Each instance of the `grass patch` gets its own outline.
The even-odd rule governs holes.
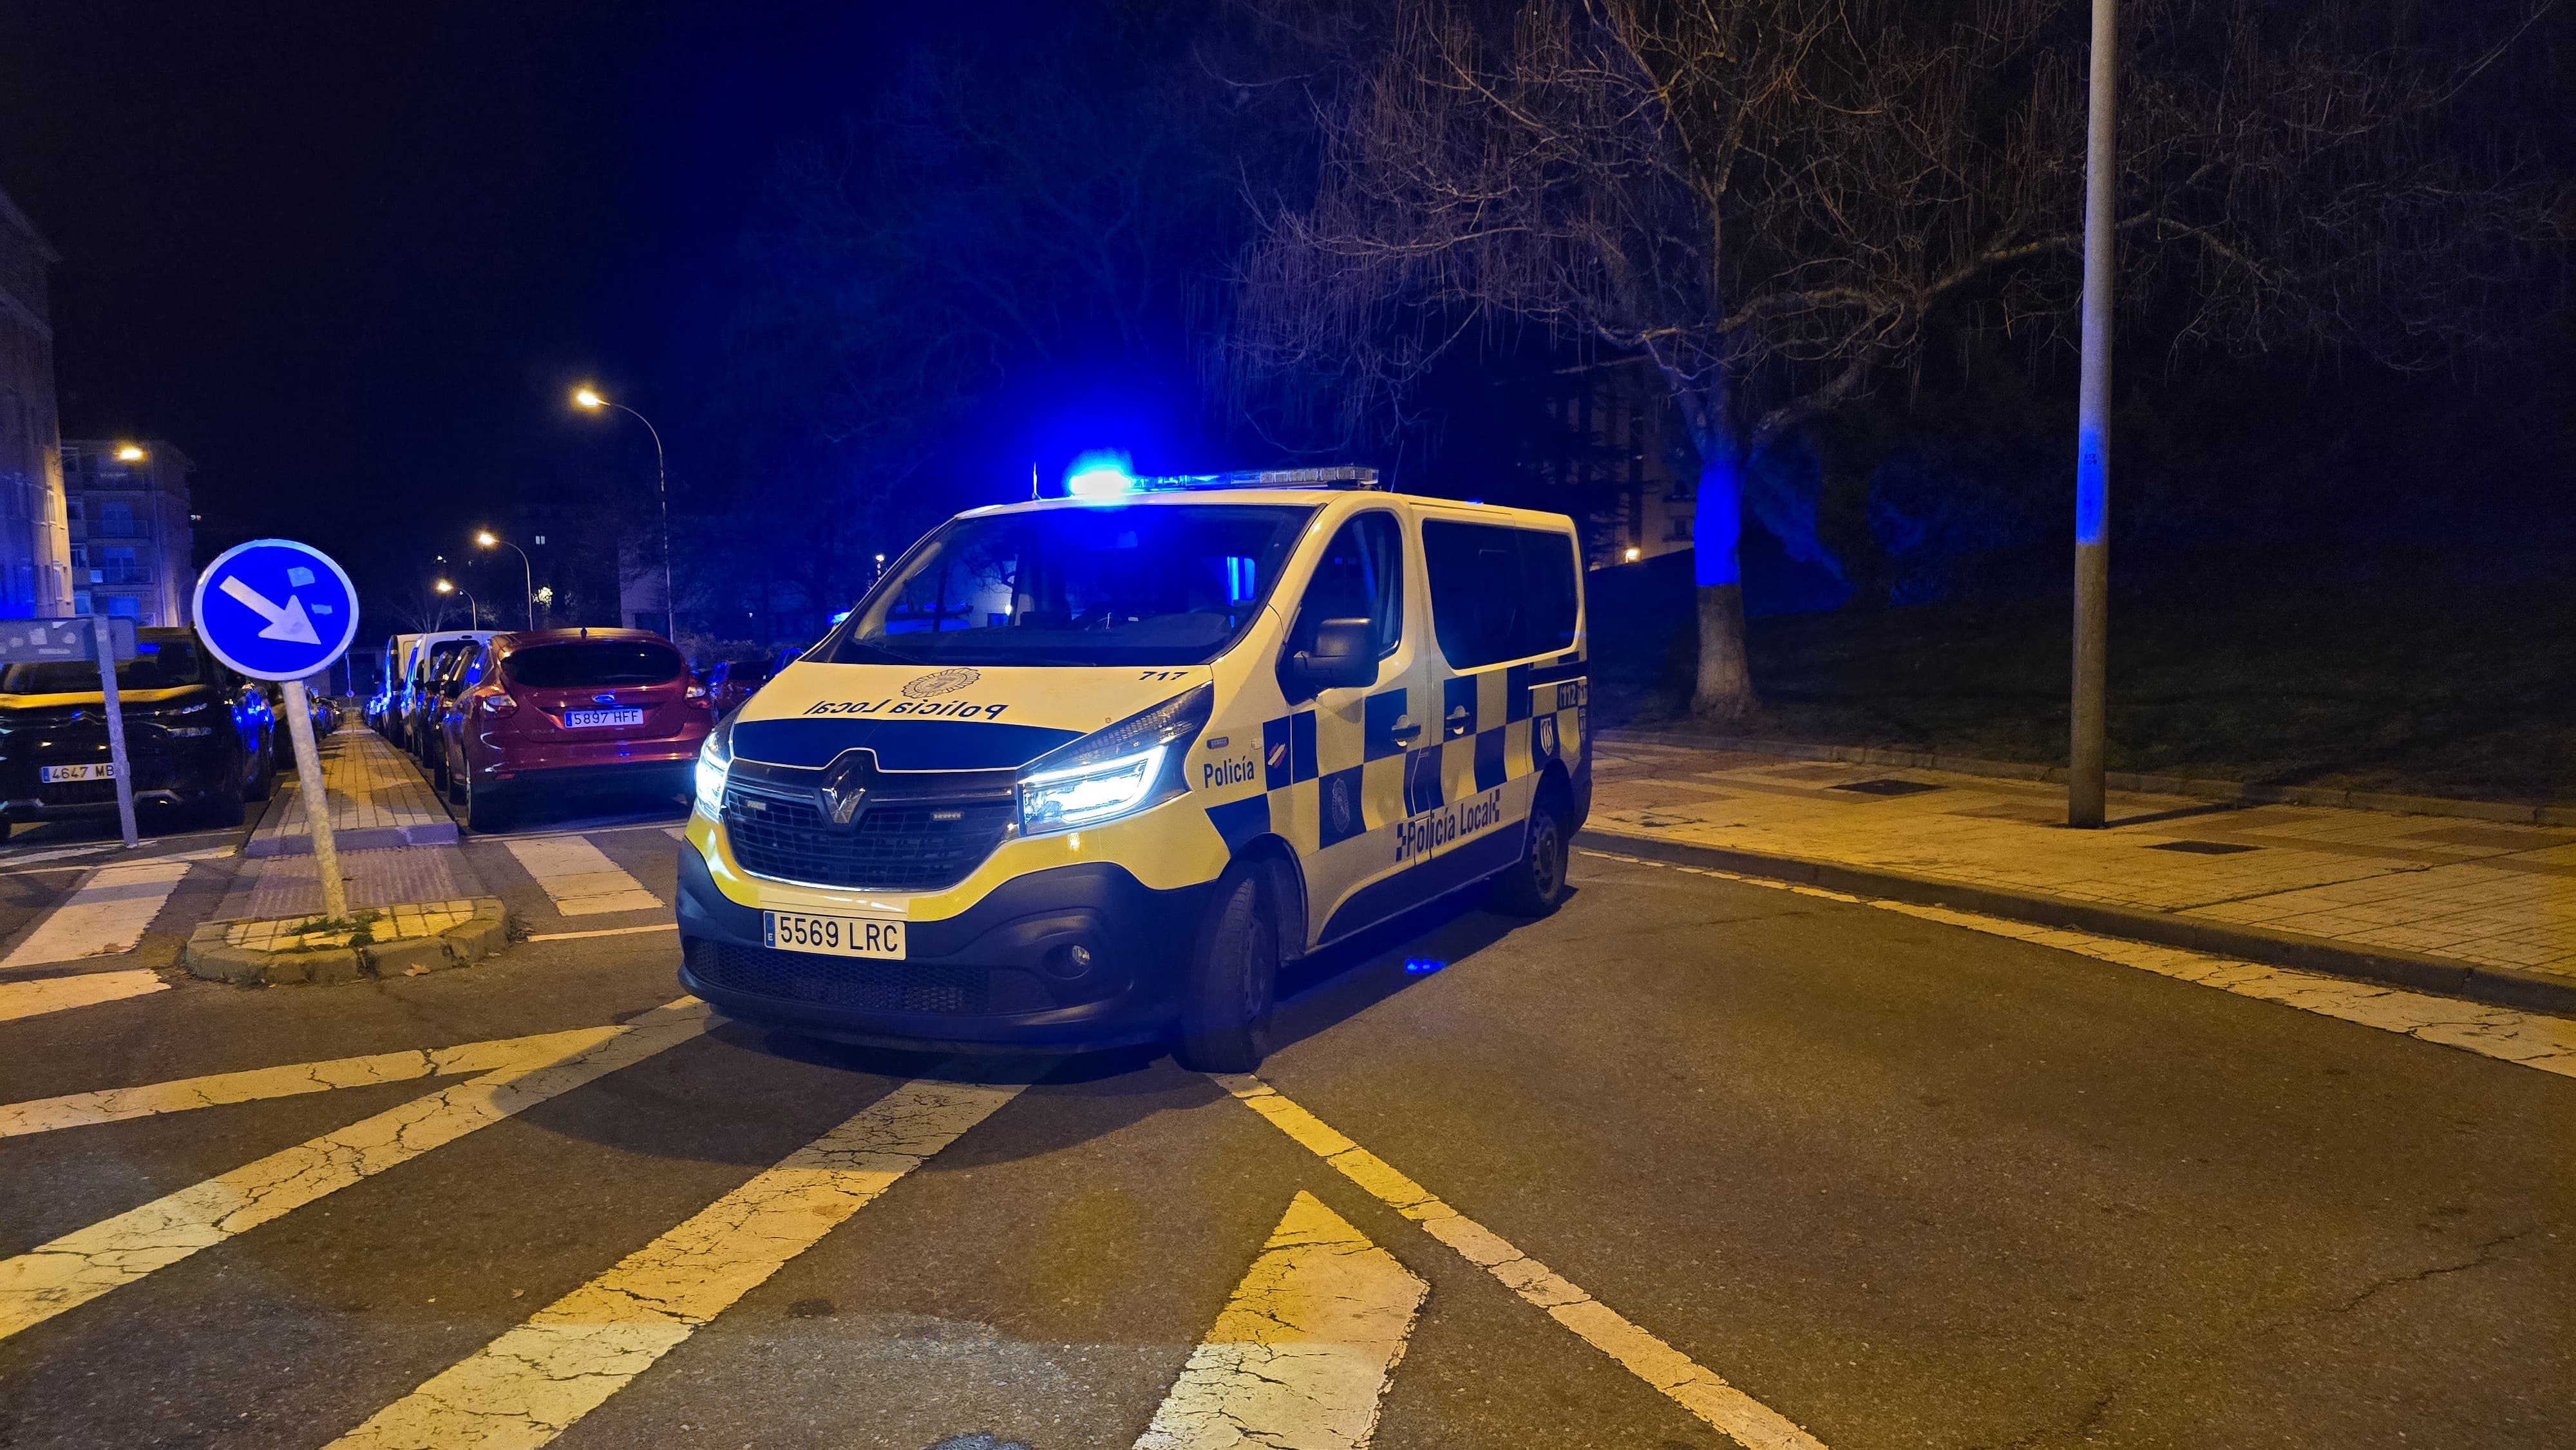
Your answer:
[[[2108,758],[2113,770],[2531,803],[2576,804],[2576,574],[2554,558],[2520,559],[2425,549],[2305,558],[2274,551],[2235,548],[2175,559],[2114,560]],[[1911,748],[2002,760],[2063,764],[2066,750],[2071,604],[2062,584],[2053,591],[1753,620],[1750,650],[1763,709],[1736,732],[1815,742]],[[1602,722],[1648,726],[1685,719],[1691,652],[1686,578],[1669,569],[1664,580],[1612,581],[1595,616]]]

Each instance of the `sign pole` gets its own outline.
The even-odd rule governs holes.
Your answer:
[[[324,778],[313,733],[306,692],[302,680],[290,679],[281,682],[299,781],[304,798],[324,904],[324,917],[341,921],[348,916],[346,888],[339,867]]]
[[[127,750],[112,632],[107,616],[92,615],[91,625],[100,672],[119,820],[124,848],[133,849],[139,846],[130,764]]]

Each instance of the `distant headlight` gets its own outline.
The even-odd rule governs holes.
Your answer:
[[[1031,763],[1018,777],[1020,831],[1030,835],[1076,829],[1131,814],[1167,797],[1176,774],[1166,768],[1168,761],[1182,754],[1207,722],[1213,705],[1213,686],[1204,685],[1069,744]]]
[[[724,790],[731,761],[730,734],[733,717],[729,716],[714,727],[702,745],[694,770],[695,805],[698,812],[712,819],[720,817]]]

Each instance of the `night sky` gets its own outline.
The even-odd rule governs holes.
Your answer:
[[[37,0],[0,8],[0,182],[62,252],[53,304],[64,435],[165,437],[195,459],[201,557],[239,538],[275,531],[312,539],[366,573],[415,573],[520,493],[576,468],[651,466],[640,429],[567,409],[569,386],[590,379],[664,424],[677,485],[686,488],[698,424],[681,390],[722,329],[741,225],[780,141],[856,106],[925,27],[916,7],[788,4],[477,3],[406,7],[333,4],[185,5],[147,0]]]

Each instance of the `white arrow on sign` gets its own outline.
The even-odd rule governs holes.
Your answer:
[[[298,596],[291,594],[287,603],[281,607],[271,602],[236,576],[225,578],[220,585],[221,591],[267,619],[270,623],[258,633],[260,637],[317,645],[321,642]]]

